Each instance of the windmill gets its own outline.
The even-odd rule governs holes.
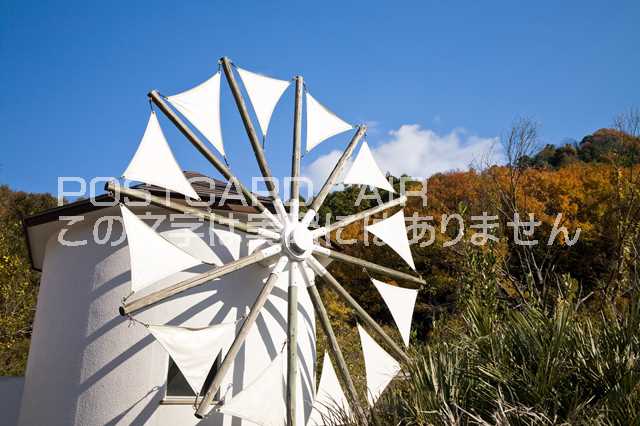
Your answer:
[[[161,111],[226,180],[233,181],[250,204],[261,213],[266,222],[264,226],[221,215],[204,208],[162,197],[111,180],[105,188],[118,199],[143,200],[165,209],[189,215],[235,232],[258,237],[265,243],[248,255],[222,265],[207,259],[207,246],[189,231],[181,230],[179,237],[191,240],[191,250],[182,250],[171,235],[159,235],[122,203],[121,212],[130,250],[132,294],[119,307],[120,314],[135,319],[136,313],[196,287],[210,285],[226,275],[258,264],[268,265],[270,271],[248,313],[237,323],[224,323],[196,329],[146,324],[150,332],[170,354],[195,392],[195,417],[202,418],[212,410],[244,418],[263,425],[296,424],[297,388],[297,315],[299,291],[307,292],[328,342],[322,374],[308,424],[322,424],[330,404],[338,404],[360,414],[359,399],[315,282],[320,278],[351,307],[359,319],[393,354],[387,353],[363,327],[358,325],[366,366],[368,403],[372,404],[400,369],[400,363],[407,359],[405,352],[376,322],[323,265],[322,258],[344,262],[399,281],[422,285],[424,281],[419,277],[340,252],[319,243],[319,239],[348,225],[406,203],[406,195],[396,195],[391,201],[315,229],[312,222],[329,193],[349,167],[342,183],[377,186],[393,193],[393,189],[377,166],[365,140],[353,162],[350,158],[366,133],[366,125],[353,126],[341,119],[310,95],[301,76],[295,77],[293,143],[289,212],[279,196],[262,145],[236,77],[239,74],[265,139],[273,110],[291,82],[260,75],[235,66],[228,58],[222,57],[218,71],[202,84],[179,94],[165,97],[155,90],[148,94],[151,103]],[[267,376],[278,378],[284,375],[279,354],[258,378],[229,400],[213,407],[212,402],[271,293],[284,271],[288,272],[287,306],[286,377],[283,381],[282,404],[264,402],[264,394],[279,395],[280,389],[263,389]],[[123,177],[153,185],[185,196],[188,202],[200,199],[184,176],[163,135],[156,113],[152,110],[144,136]],[[223,73],[229,86],[273,204],[274,213],[233,174],[226,160],[220,122],[220,86]],[[303,98],[306,98],[306,149],[310,150],[332,136],[355,129],[354,134],[307,211],[301,216],[299,204]],[[417,290],[394,286],[372,278],[372,282],[386,302],[399,329],[404,345],[408,346],[411,321]],[[368,226],[368,230],[387,244],[415,271],[407,237],[403,214],[401,210],[390,217]],[[143,291],[167,276],[199,264],[210,265],[207,271],[149,292]],[[223,356],[211,380],[205,383],[214,362],[212,347],[222,350]],[[227,339],[230,330],[237,332]],[[330,358],[336,363],[337,375]]]

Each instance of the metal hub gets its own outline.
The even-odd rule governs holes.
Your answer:
[[[282,239],[285,250],[289,257],[298,260],[303,260],[309,256],[313,250],[314,245],[313,236],[309,229],[300,224],[293,224],[290,226],[285,228],[282,235]]]

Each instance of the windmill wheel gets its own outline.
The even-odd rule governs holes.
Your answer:
[[[398,363],[407,359],[402,347],[392,340],[316,257],[323,256],[399,280],[419,284],[425,283],[421,278],[336,251],[319,244],[318,239],[364,218],[404,204],[407,199],[403,194],[386,203],[319,228],[309,227],[320,207],[347,165],[356,147],[365,135],[366,125],[356,126],[355,133],[306,213],[300,217],[298,201],[301,151],[301,130],[303,98],[306,94],[307,151],[330,137],[354,128],[324,107],[305,90],[302,77],[295,77],[295,97],[290,206],[288,213],[277,191],[259,139],[229,59],[221,58],[219,72],[199,86],[174,96],[164,97],[156,91],[149,92],[149,99],[226,179],[234,182],[250,203],[264,216],[267,225],[259,226],[134,188],[126,187],[115,181],[107,183],[107,189],[119,199],[124,195],[130,200],[145,200],[156,206],[187,214],[232,231],[262,237],[268,244],[246,256],[222,265],[215,266],[190,278],[138,296],[137,292],[177,272],[208,262],[179,248],[165,235],[161,237],[122,204],[121,208],[131,256],[132,293],[119,308],[121,314],[129,316],[198,286],[216,285],[215,280],[258,263],[271,262],[271,270],[248,314],[232,330],[237,331],[214,376],[205,387],[201,371],[199,375],[192,367],[198,363],[210,367],[214,361],[188,359],[195,356],[181,342],[187,342],[179,330],[148,325],[150,331],[170,353],[196,393],[195,415],[202,419],[212,408],[211,404],[282,272],[288,270],[290,277],[302,278],[328,343],[329,351],[338,368],[339,377],[335,374],[329,357],[325,355],[322,376],[309,423],[322,425],[329,399],[362,415],[359,399],[314,280],[318,276],[350,306],[358,317],[394,354],[389,354],[359,325],[367,375],[368,401],[371,405],[400,368]],[[274,213],[240,182],[224,161],[210,150],[210,144],[224,157],[224,149],[220,127],[220,80],[223,72],[229,85],[272,201]],[[175,160],[153,110],[144,136],[123,177],[199,199]],[[252,420],[265,425],[296,424],[297,315],[298,287],[291,278],[288,289],[287,354],[286,402],[282,407],[267,407],[262,414],[265,418]],[[265,138],[273,108],[290,83],[237,68]],[[417,290],[392,286],[380,281],[372,280],[390,309],[405,344],[407,345]],[[389,218],[369,226],[368,230],[384,241],[415,270],[407,239],[403,213],[399,212]],[[376,165],[368,145],[364,142],[343,183],[371,185],[394,191]],[[198,329],[187,329],[200,345],[216,339],[223,331],[224,324]],[[242,391],[229,401],[215,407],[216,411],[243,417]],[[189,126],[196,128],[211,144],[204,143]]]

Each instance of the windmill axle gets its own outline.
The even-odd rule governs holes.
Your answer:
[[[303,260],[311,254],[314,248],[314,241],[313,236],[310,230],[301,224],[291,224],[293,225],[285,228],[282,234],[282,240],[285,251],[289,257],[295,260]]]

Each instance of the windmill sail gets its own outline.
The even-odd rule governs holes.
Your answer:
[[[125,206],[121,206],[121,213],[127,238],[130,255],[131,271],[131,285],[134,293],[158,281],[176,273],[200,264],[200,260],[186,253],[158,234]]]
[[[338,134],[353,128],[353,126],[340,118],[321,104],[307,92],[306,97],[306,150],[309,151],[322,142],[327,139]]]
[[[239,68],[237,68],[239,74],[247,91],[255,112],[264,137],[266,136],[272,114],[279,100],[284,92],[289,86],[290,82],[265,76]]]
[[[218,72],[209,79],[197,86],[184,92],[171,96],[167,97],[170,103],[199,130],[222,155],[225,155],[221,130],[220,111],[220,72]]]
[[[365,363],[365,367],[368,399],[369,405],[373,406],[378,398],[391,381],[400,371],[400,364],[381,347],[377,344],[373,338],[358,324],[358,330],[360,337]]]
[[[196,395],[200,394],[201,390],[218,354],[227,346],[235,330],[235,322],[233,322],[200,328],[191,328],[161,325],[149,325],[148,328],[151,333],[161,344],[171,357],[184,376]]]
[[[395,191],[378,166],[366,141],[362,143],[360,150],[353,163],[343,182],[346,184],[351,184],[370,185],[395,193]]]
[[[172,152],[163,134],[155,113],[151,112],[146,129],[138,148],[123,175],[126,179],[143,182],[181,193],[195,199],[200,199],[185,177]]]
[[[285,389],[284,384],[282,351],[276,357],[262,373],[229,401],[225,403],[217,410],[222,413],[238,417],[263,426],[280,426],[286,423]]]
[[[418,291],[414,289],[408,289],[390,285],[381,281],[371,278],[371,280],[381,295],[388,307],[396,324],[404,342],[407,347],[409,346],[410,333],[413,314]]]
[[[350,407],[347,399],[341,387],[327,351],[324,356],[322,371],[320,381],[313,406],[312,411],[307,426],[320,426],[324,425],[324,419],[330,419],[332,412],[339,410],[342,412],[350,412]]]
[[[367,231],[372,233],[383,241],[407,262],[407,263],[414,271],[416,268],[412,256],[407,236],[407,232],[404,219],[404,214],[401,209],[399,212],[388,218],[366,227]]]
[[[166,239],[174,245],[204,263],[210,264],[222,267],[223,263],[218,256],[207,243],[200,238],[197,234],[190,229],[186,228],[179,228],[166,231],[161,233],[161,236]]]

